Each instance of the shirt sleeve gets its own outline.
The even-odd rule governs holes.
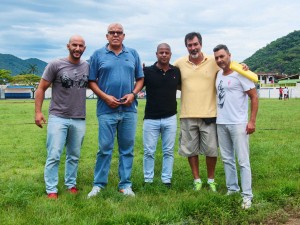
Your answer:
[[[248,91],[254,88],[255,88],[255,86],[254,82],[243,76],[244,75],[239,74],[238,78],[241,83],[242,86],[244,91]]]
[[[95,51],[94,54],[90,57],[89,64],[89,80],[92,81],[96,81],[97,77],[98,65],[98,59],[97,54]]]
[[[56,78],[57,70],[57,64],[58,64],[56,60],[52,60],[54,61],[49,62],[44,71],[42,77],[43,79],[52,83]]]
[[[144,77],[144,75],[141,61],[139,56],[137,52],[134,50],[136,63],[135,72],[135,78],[136,80],[140,78]]]

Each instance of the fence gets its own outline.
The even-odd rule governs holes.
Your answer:
[[[258,92],[259,98],[279,98],[279,88],[261,88],[257,90]],[[288,88],[289,92],[289,98],[300,98],[300,90],[299,86],[298,88],[294,87],[296,88]]]
[[[259,97],[262,98],[279,98],[279,89],[278,87],[274,88],[276,87],[272,88],[263,88],[257,89]],[[300,85],[297,86],[293,88],[289,87],[289,98],[300,98]],[[89,89],[87,89],[86,96],[88,98],[97,98],[97,96]],[[51,88],[46,89],[45,98],[51,98]],[[4,91],[5,90],[0,88],[0,98],[3,99],[5,98]],[[181,91],[177,91],[177,98],[180,98]],[[32,92],[31,94],[30,93],[32,99]]]

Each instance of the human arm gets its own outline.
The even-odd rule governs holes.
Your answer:
[[[45,92],[51,84],[52,83],[46,80],[42,79],[41,79],[38,87],[36,91],[35,102],[35,124],[41,128],[43,128],[43,127],[42,123],[46,124],[46,119],[45,119],[43,114],[42,111],[42,106],[44,99]]]
[[[99,87],[96,81],[90,80],[89,83],[89,88],[100,98],[110,107],[112,108],[116,108],[117,107],[121,104],[118,99],[111,95],[109,95],[102,91]]]
[[[255,88],[252,89],[246,92],[250,99],[251,105],[251,112],[249,120],[247,124],[246,130],[247,134],[251,134],[255,132],[256,124],[256,118],[258,110],[258,97],[257,92]]]
[[[179,78],[177,86],[177,90],[180,90],[181,92],[181,73],[179,73]]]
[[[121,99],[123,101],[122,104],[128,107],[134,102],[137,95],[142,89],[144,85],[144,72],[142,72],[146,69],[145,64],[141,64],[140,58],[138,54],[134,49],[132,52],[132,54],[134,57],[135,62],[134,64],[136,65],[134,69],[134,72],[135,82],[133,90],[129,93],[125,94]]]
[[[118,99],[113,96],[108,94],[99,87],[98,83],[100,83],[99,78],[100,80],[100,74],[102,70],[100,72],[100,65],[105,63],[103,62],[108,59],[103,56],[103,49],[101,50],[102,49],[95,51],[93,55],[90,57],[90,61],[89,66],[90,64],[89,71],[89,80],[88,85],[91,90],[101,99],[111,108],[117,108],[120,104],[119,99]],[[105,86],[107,85],[106,83]]]
[[[179,68],[178,67],[174,67],[178,69],[175,70],[177,70],[179,79],[178,78],[177,90],[180,90],[181,92],[181,82],[182,84],[181,77],[181,73]]]
[[[137,79],[134,87],[135,88],[131,91],[134,92],[136,94],[138,94],[142,89],[144,85],[144,77]],[[129,93],[127,94],[120,99],[125,99],[124,103],[122,103],[126,106],[130,106],[135,99],[135,95],[133,93]]]

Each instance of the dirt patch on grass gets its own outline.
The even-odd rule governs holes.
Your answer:
[[[297,207],[286,206],[284,209],[280,209],[272,214],[266,221],[266,224],[269,225],[300,225],[300,212],[299,207],[295,206]]]
[[[286,225],[300,225],[300,218],[291,218],[287,221],[288,222],[284,224]]]

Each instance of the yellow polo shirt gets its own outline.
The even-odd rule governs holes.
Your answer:
[[[216,117],[216,94],[215,83],[217,71],[221,69],[217,65],[213,56],[208,56],[203,53],[204,59],[198,66],[189,61],[189,57],[187,56],[182,57],[175,61],[174,65],[180,69],[181,73],[181,107],[180,118],[203,118]]]

